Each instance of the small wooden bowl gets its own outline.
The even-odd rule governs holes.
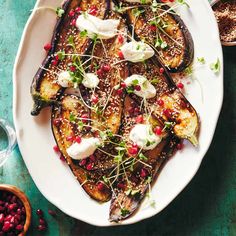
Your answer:
[[[3,191],[10,192],[20,199],[23,204],[25,208],[26,214],[26,218],[23,230],[19,235],[20,236],[24,236],[28,230],[31,222],[31,206],[29,201],[26,195],[18,188],[14,186],[5,184],[0,184],[0,191]]]

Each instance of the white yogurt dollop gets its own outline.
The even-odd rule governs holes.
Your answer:
[[[108,39],[114,37],[117,33],[117,28],[118,26],[120,21],[118,20],[111,19],[103,20],[97,17],[87,13],[83,14],[82,14],[77,18],[76,23],[77,28],[81,31],[85,31],[86,29],[89,38],[93,38],[96,36],[101,39]]]
[[[136,124],[132,129],[129,136],[129,139],[140,148],[144,149],[145,150],[151,150],[153,149],[161,142],[162,138],[161,136],[158,136],[154,134],[152,130],[151,125],[145,124]]]
[[[127,42],[123,45],[122,45],[120,49],[123,54],[125,60],[130,61],[136,63],[136,62],[140,62],[152,57],[155,53],[153,49],[147,44],[141,41],[139,42],[132,40],[134,41],[128,42]]]
[[[93,89],[91,88],[93,88],[97,87],[99,83],[99,79],[97,75],[93,73],[86,73],[84,76],[84,80],[83,78],[82,83],[85,87]]]
[[[152,98],[156,96],[156,90],[154,86],[147,80],[147,78],[141,75],[135,74],[133,74],[133,75],[126,78],[124,82],[125,82],[126,86],[128,87],[135,84],[135,85],[139,85],[141,87],[140,91],[135,90],[132,92],[138,96],[148,99]]]
[[[86,158],[94,153],[97,148],[97,147],[100,143],[100,140],[97,138],[92,137],[90,138],[82,138],[81,143],[76,143],[78,142],[73,143],[66,151],[70,157],[76,160],[81,160],[85,158]]]
[[[63,71],[59,73],[57,80],[58,84],[62,86],[63,87],[72,87],[73,85],[72,81],[72,77],[70,75],[68,71]]]

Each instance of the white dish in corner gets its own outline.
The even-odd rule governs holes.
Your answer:
[[[50,113],[49,109],[44,110],[39,116],[35,118],[30,115],[32,105],[32,101],[30,93],[30,87],[32,79],[45,56],[45,54],[42,48],[45,43],[50,41],[56,20],[55,14],[50,11],[36,11],[34,10],[26,25],[19,48],[14,69],[14,119],[19,147],[27,167],[35,183],[44,196],[52,203],[68,215],[88,223],[99,226],[110,226],[115,224],[108,222],[109,207],[109,203],[103,204],[99,204],[92,200],[85,194],[68,167],[63,165],[52,149],[54,141],[50,125]],[[176,154],[165,166],[153,187],[152,193],[156,202],[156,208],[145,208],[142,204],[137,213],[128,219],[120,223],[124,225],[134,223],[155,215],[167,206],[184,188],[194,176],[198,169],[205,154],[209,147],[212,140],[223,100],[223,61],[222,52],[217,25],[209,4],[207,0],[189,0],[190,10],[184,7],[178,10],[190,31],[193,37],[195,45],[195,57],[205,57],[206,61],[205,65],[198,68],[195,75],[201,83],[202,89],[196,81],[191,83],[187,90],[187,97],[198,112],[201,120],[201,128],[199,140],[200,145],[197,149],[186,143],[184,149]],[[55,7],[61,5],[61,0],[39,0],[35,7],[46,5]],[[209,64],[216,61],[218,57],[221,63],[221,70],[218,75],[214,74],[209,68]],[[201,90],[204,98],[202,102]]]

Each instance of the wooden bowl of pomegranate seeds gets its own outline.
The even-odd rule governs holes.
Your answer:
[[[0,236],[7,235],[15,235],[24,236],[26,233],[30,225],[31,221],[31,206],[29,201],[25,194],[19,189],[17,187],[10,185],[0,184]]]

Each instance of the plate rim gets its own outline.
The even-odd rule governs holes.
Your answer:
[[[161,207],[159,211],[154,211],[145,215],[140,221],[139,219],[127,222],[125,220],[120,223],[113,223],[109,222],[100,224],[85,218],[81,218],[72,214],[65,209],[59,203],[55,203],[48,195],[48,194],[43,191],[35,179],[34,175],[32,175],[30,170],[29,170],[27,162],[22,154],[23,152],[20,145],[18,145],[21,155],[25,163],[27,169],[37,188],[48,201],[54,205],[63,212],[68,215],[72,217],[92,225],[103,227],[114,226],[128,225],[136,223],[152,217],[158,214],[170,204],[186,187],[194,177],[199,169],[202,162],[206,154],[210,147],[211,143],[212,143],[216,128],[219,118],[223,103],[224,91],[224,69],[223,52],[221,46],[220,50],[220,54],[219,58],[221,62],[221,75],[223,75],[218,78],[221,79],[220,101],[219,106],[217,112],[216,110],[217,115],[213,121],[214,123],[210,136],[207,147],[204,151],[197,167],[190,177],[186,182],[178,191],[176,195],[172,197],[168,204]],[[24,43],[26,39],[27,32],[36,14],[36,9],[40,4],[44,2],[44,0],[37,0],[34,7],[32,12],[26,23],[23,31],[15,60],[13,71],[13,121],[15,126],[17,139],[17,140],[21,139],[18,131],[17,110],[17,69],[21,54],[23,50]],[[208,8],[208,15],[209,13],[213,19],[214,15],[208,0],[202,0],[206,8]],[[216,19],[214,22],[218,35],[218,40],[220,45],[219,30],[217,24]]]

